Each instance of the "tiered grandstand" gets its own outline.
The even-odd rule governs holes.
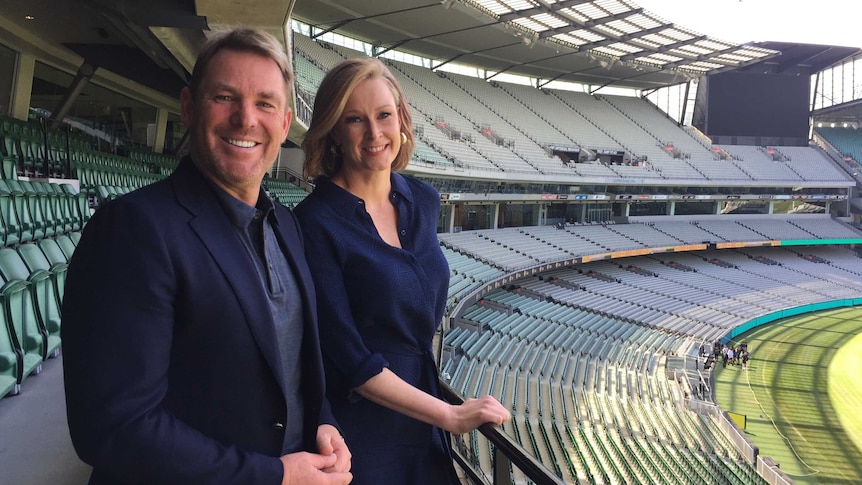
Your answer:
[[[487,200],[495,185],[454,183],[446,177],[461,174],[542,188],[540,181],[655,185],[642,194],[662,194],[666,185],[697,186],[699,194],[688,197],[628,195],[627,200],[684,200],[766,199],[769,209],[751,216],[732,202],[714,202],[700,215],[674,216],[674,207],[652,217],[558,218],[555,224],[459,231],[445,225],[438,238],[452,269],[441,365],[443,378],[465,398],[491,394],[512,410],[514,419],[502,429],[567,483],[767,483],[756,471],[757,455],[712,402],[709,359],[700,351],[727,337],[734,329],[760,317],[829,302],[839,305],[862,303],[862,258],[847,245],[862,242],[862,232],[824,210],[808,215],[799,205],[780,214],[772,212],[802,187],[815,200],[848,200],[853,174],[817,146],[712,145],[692,129],[683,129],[644,99],[546,90],[487,82],[452,73],[434,72],[392,60],[387,63],[402,85],[415,114],[417,149],[410,169],[456,200]],[[337,61],[360,53],[295,35],[309,85]],[[456,439],[456,446],[479,470],[492,471],[493,448],[476,432]],[[726,195],[748,193],[750,187],[761,187],[757,196]],[[516,484],[530,480],[515,471]]]
[[[700,345],[709,348],[732,329],[759,316],[823,302],[862,302],[862,260],[854,250],[833,246],[799,246],[667,252],[668,242],[677,246],[699,242],[778,240],[799,242],[836,237],[860,240],[862,232],[824,216],[793,221],[774,219],[688,221],[689,231],[679,230],[681,222],[510,229],[439,235],[453,269],[450,293],[455,310],[444,343],[443,375],[464,396],[494,395],[513,410],[515,419],[503,427],[567,482],[602,483],[648,483],[660,470],[675,469],[681,473],[661,483],[694,483],[724,477],[731,483],[764,483],[747,463],[752,462],[728,439],[727,426],[713,406],[688,408],[682,404],[711,399]],[[487,470],[491,452],[476,436],[461,445]],[[608,249],[618,252],[659,250],[650,255],[604,260]],[[601,260],[584,264],[569,264],[599,254]],[[532,269],[543,266],[547,269],[532,276]]]

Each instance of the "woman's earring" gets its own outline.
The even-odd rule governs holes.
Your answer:
[[[401,142],[402,144],[406,144],[408,142],[408,138],[406,134],[403,132],[401,132]]]
[[[333,157],[337,158],[341,156],[338,149],[338,145],[332,144],[330,146],[330,153]]]

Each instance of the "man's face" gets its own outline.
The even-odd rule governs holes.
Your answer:
[[[280,70],[273,60],[256,54],[223,49],[213,57],[195,96],[186,87],[181,94],[182,120],[190,129],[192,158],[199,168],[215,183],[234,196],[252,205],[256,202],[261,181],[276,159],[281,145],[287,135],[291,119],[284,79]]]

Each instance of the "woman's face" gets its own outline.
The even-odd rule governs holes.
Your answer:
[[[362,81],[354,90],[348,99],[342,114],[332,131],[333,140],[341,147],[343,159],[342,169],[353,171],[391,171],[391,166],[401,147],[401,123],[393,94],[387,82],[381,76]]]

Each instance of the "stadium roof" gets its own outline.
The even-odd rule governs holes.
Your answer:
[[[556,80],[584,83],[593,87],[616,86],[646,90],[676,84],[707,74],[736,69],[757,68],[764,62],[787,73],[806,69],[813,73],[860,51],[854,48],[782,43],[739,44],[715,39],[673,24],[627,0],[255,0],[253,9],[233,0],[79,0],[65,2],[35,2],[28,0],[0,1],[0,40],[74,72],[83,59],[173,97],[185,83],[202,39],[208,30],[237,25],[260,27],[284,39],[290,27],[284,24],[292,17],[316,27],[316,32],[332,31],[373,44],[376,55],[395,49],[434,60],[434,68],[446,63],[458,63],[482,68],[491,76],[503,73],[522,74],[540,79],[540,85]]]
[[[292,17],[318,28],[320,33],[333,31],[374,45],[374,56],[394,49],[436,60],[433,67],[453,62],[479,67],[493,73],[513,73],[539,78],[542,83],[559,80],[602,86],[619,86],[645,90],[676,84],[705,74],[741,68],[780,55],[778,50],[720,40],[675,25],[627,0],[384,0],[300,0],[295,3]]]

